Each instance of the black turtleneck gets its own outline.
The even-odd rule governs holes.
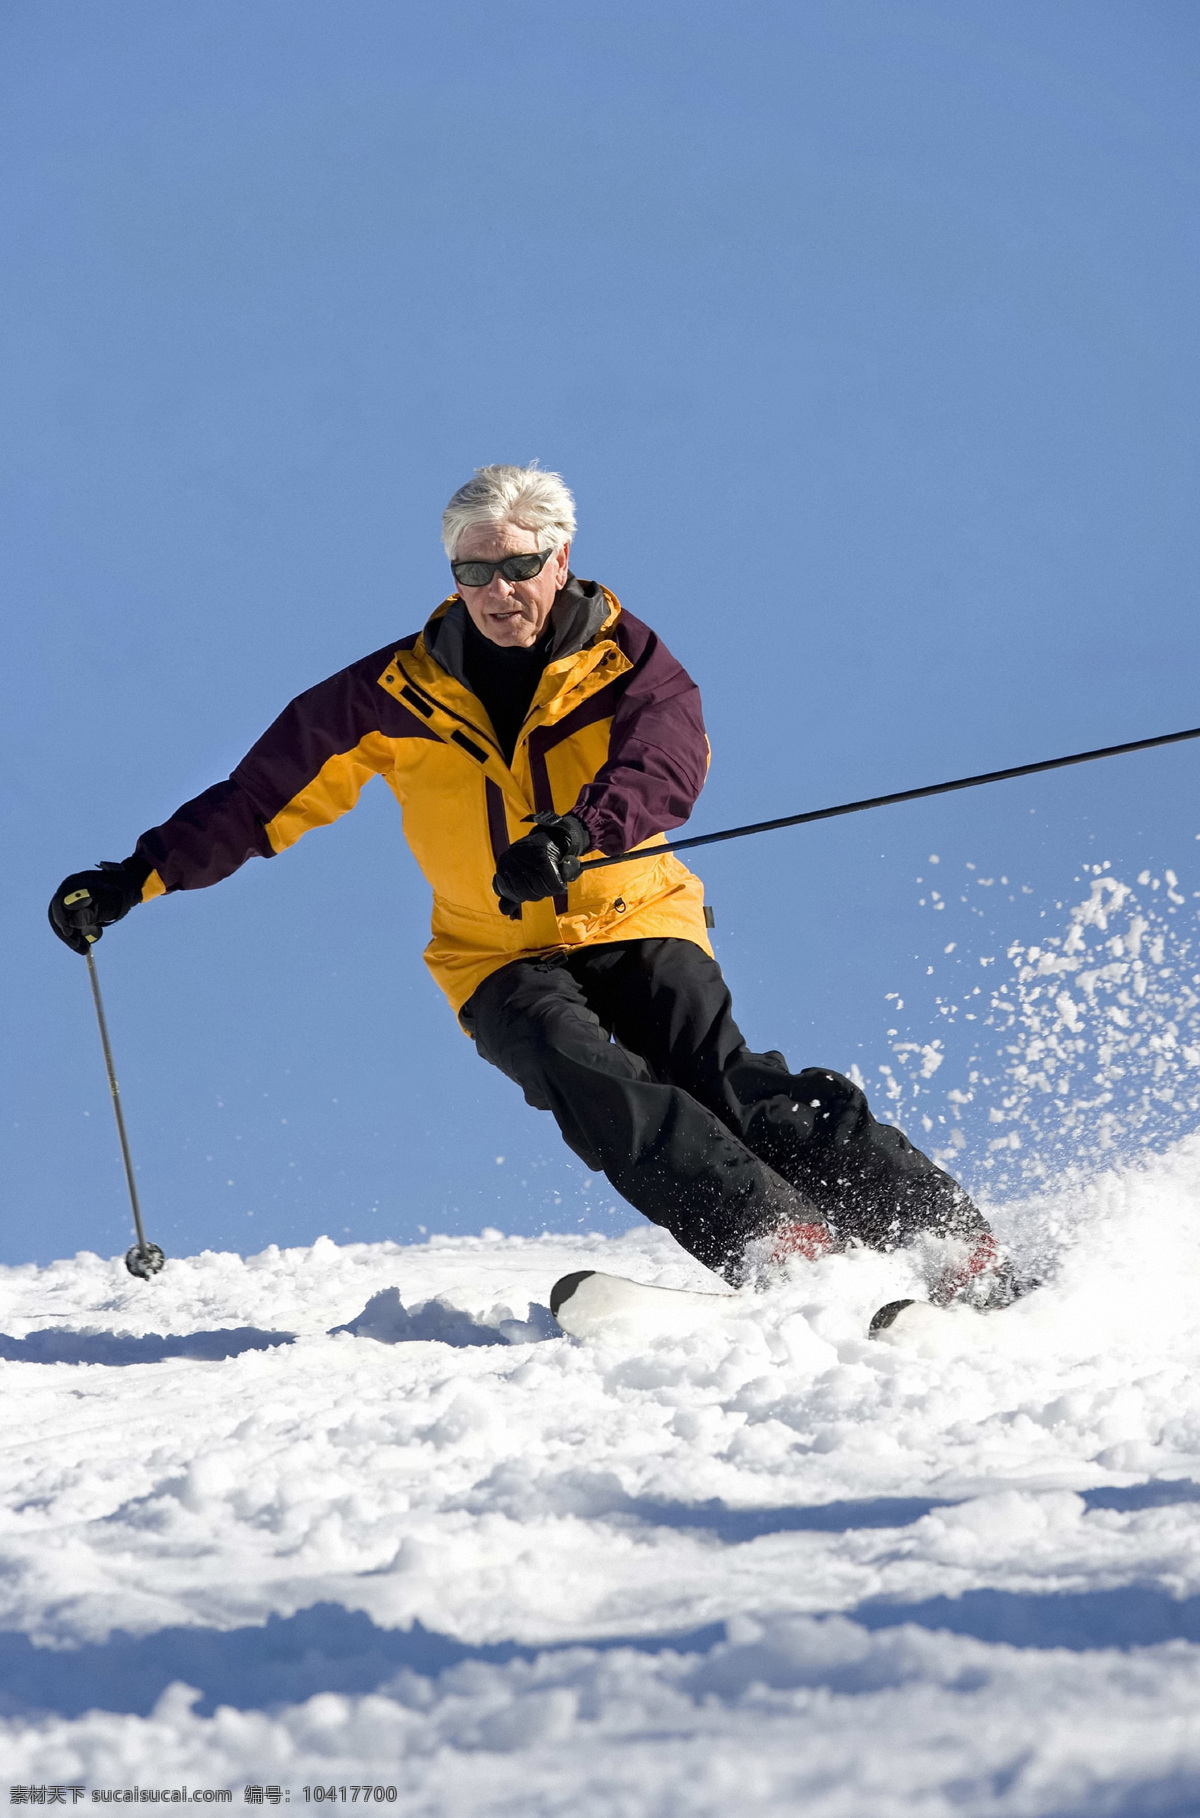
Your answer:
[[[501,646],[486,638],[465,613],[463,667],[469,685],[488,713],[506,762],[510,765],[519,731],[527,716],[550,652],[553,633],[549,625],[533,647],[525,648]]]

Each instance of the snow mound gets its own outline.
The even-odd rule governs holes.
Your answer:
[[[0,1714],[12,1784],[231,1787],[240,1806],[246,1785],[394,1785],[401,1810],[433,1814],[910,1813],[1182,1813],[1200,1809],[1200,1143],[1188,1138],[1159,1159],[1005,1209],[1008,1238],[1048,1272],[1041,1290],[1002,1314],[951,1313],[910,1343],[866,1339],[874,1308],[920,1287],[914,1258],[858,1252],[805,1265],[704,1328],[646,1344],[584,1345],[559,1336],[545,1308],[556,1277],[589,1266],[682,1288],[713,1283],[664,1233],[440,1240],[179,1258],[147,1285],[97,1256],[0,1271],[0,1349],[9,1411],[0,1632]]]

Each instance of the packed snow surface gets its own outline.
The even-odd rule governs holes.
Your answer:
[[[620,1237],[475,1238],[177,1258],[149,1285],[94,1256],[0,1272],[5,1438],[1,1655],[6,1779],[19,1786],[230,1788],[240,1810],[247,1785],[289,1788],[292,1806],[365,1786],[395,1787],[395,1810],[423,1814],[669,1815],[804,1812],[808,1818],[1018,1814],[1179,1814],[1200,1812],[1200,1146],[1190,1137],[1158,1159],[1075,1186],[1047,1187],[1000,1222],[1017,1255],[1045,1270],[1045,1286],[1004,1313],[951,1312],[910,1340],[868,1341],[867,1320],[880,1303],[920,1289],[913,1259],[860,1252],[805,1265],[690,1332],[598,1346],[563,1338],[546,1311],[556,1276],[589,1266],[673,1286],[715,1285],[666,1235],[645,1227]]]

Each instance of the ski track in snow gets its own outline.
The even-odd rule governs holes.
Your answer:
[[[0,1723],[10,1785],[215,1786],[277,1783],[304,1805],[304,1786],[395,1785],[397,1810],[417,1814],[675,1815],[803,1812],[810,1818],[1049,1814],[1154,1818],[1200,1812],[1200,1137],[1154,1161],[1058,1190],[1003,1215],[1013,1248],[1044,1257],[1047,1229],[1067,1230],[1044,1288],[999,1316],[956,1311],[922,1339],[868,1342],[866,1320],[882,1301],[919,1290],[911,1259],[860,1252],[803,1266],[771,1293],[747,1293],[707,1328],[633,1349],[559,1338],[544,1308],[556,1276],[588,1265],[678,1287],[712,1282],[663,1232],[505,1240],[497,1236],[180,1258],[149,1286],[95,1256],[0,1271],[0,1342],[6,1409],[0,1635]]]

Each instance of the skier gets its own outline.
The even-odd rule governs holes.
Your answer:
[[[710,759],[697,687],[658,637],[602,586],[570,572],[575,503],[561,477],[536,467],[484,466],[452,496],[443,516],[443,539],[457,589],[417,633],[387,645],[294,699],[230,775],[140,838],[130,858],[67,877],[49,904],[54,931],[79,954],[139,902],[216,883],[253,856],[271,857],[351,809],[371,776],[383,775],[402,806],[406,838],[433,891],[432,937],[424,958],[480,1054],[519,1084],[531,1106],[551,1111],[574,1154],[706,1265],[736,1283],[793,1255],[812,1259],[855,1240],[885,1250],[924,1232],[956,1240],[931,1289],[932,1300],[1006,1298],[1010,1288],[991,1233],[964,1191],[894,1128],[876,1122],[859,1087],[824,1067],[792,1072],[781,1053],[748,1050],[711,948],[701,882],[660,845],[691,813]],[[636,851],[622,866],[581,872],[583,856]]]

